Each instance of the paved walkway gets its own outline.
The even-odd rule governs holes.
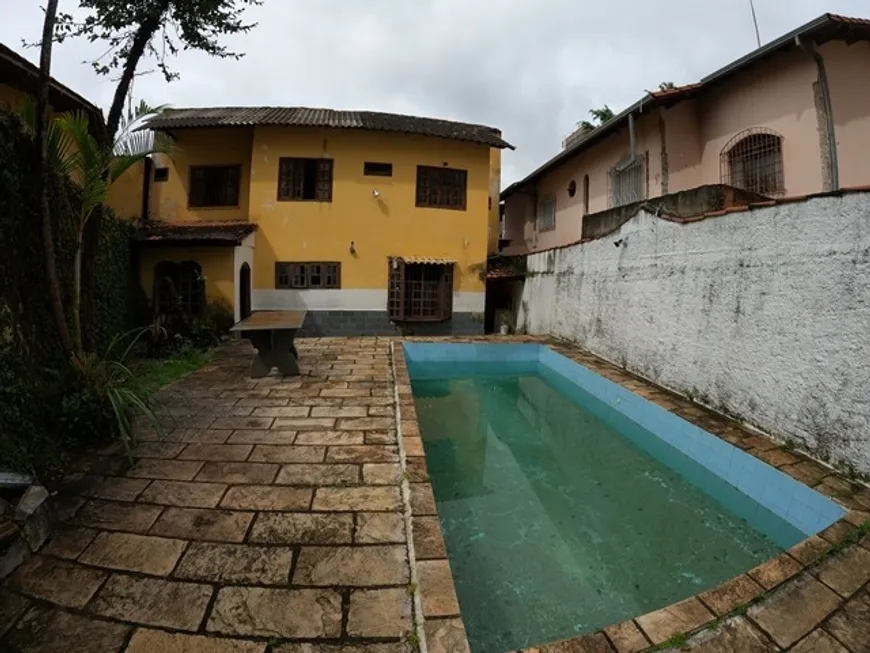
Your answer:
[[[394,388],[388,339],[301,339],[301,378],[249,380],[250,348],[244,341],[224,347],[214,363],[161,392],[169,413],[163,437],[143,427],[137,463],[130,469],[112,452],[90,458],[69,480],[69,493],[59,504],[67,525],[0,587],[0,652],[46,653],[409,653],[417,648],[414,590],[409,568],[403,478],[410,480],[419,589],[430,653],[468,653],[451,582],[435,582],[420,570],[444,561],[431,492],[418,494],[428,481],[404,364],[397,353],[399,386]],[[637,653],[670,641],[696,653],[870,653],[870,535],[843,544],[870,513],[870,490],[848,482],[811,461],[574,348],[556,344],[554,348],[841,501],[852,509],[848,518],[763,565],[697,597],[580,638],[530,649],[528,653]],[[399,395],[408,471],[402,472],[397,442],[394,391]],[[700,630],[686,642],[670,635]]]
[[[9,579],[0,596],[0,649],[40,653],[105,652],[261,653],[266,650],[282,653],[403,653],[411,647],[403,641],[414,628],[388,341],[362,339],[330,341],[302,340],[299,344],[303,377],[252,381],[247,376],[252,352],[245,342],[226,347],[218,361],[166,389],[161,398],[176,422],[166,421],[164,438],[143,428],[136,465],[124,472],[117,458],[96,459],[73,482],[80,497],[68,501],[69,525]]]

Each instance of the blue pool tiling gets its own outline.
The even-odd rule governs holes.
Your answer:
[[[835,502],[762,461],[638,395],[542,345],[537,344],[451,343],[404,343],[409,370],[414,377],[416,367],[425,374],[425,367],[419,363],[450,362],[493,364],[500,362],[525,363],[554,374],[616,409],[600,417],[610,422],[628,419],[692,459],[736,489],[787,522],[809,537],[831,525],[845,514],[845,510]],[[638,445],[653,454],[654,442],[634,441]],[[728,504],[727,495],[716,497]]]

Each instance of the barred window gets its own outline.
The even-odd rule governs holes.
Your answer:
[[[190,166],[190,181],[188,202],[190,208],[229,207],[235,207],[239,205],[241,165],[202,165],[204,166]]]
[[[424,207],[462,210],[466,210],[467,180],[467,170],[424,166],[417,166],[416,207]]]
[[[610,207],[615,207],[641,201],[646,198],[647,183],[646,172],[646,155],[633,158],[626,157],[610,170],[609,174],[610,194],[609,192]]]
[[[729,141],[723,149],[720,156],[720,175],[722,183],[753,192],[765,195],[777,195],[785,192],[782,146],[782,137],[774,131],[763,128],[753,128],[740,133]]]
[[[537,213],[537,225],[538,231],[550,231],[555,229],[556,225],[556,200],[555,196],[547,196],[538,202]]]
[[[275,288],[280,289],[335,289],[340,288],[340,274],[341,266],[340,262],[275,262]]]
[[[438,264],[406,263],[400,259],[390,259],[390,266],[387,303],[389,318],[396,322],[442,322],[452,318],[453,293],[453,264]]]
[[[278,201],[315,201],[332,202],[333,168],[333,160],[326,158],[283,158],[279,159]]]

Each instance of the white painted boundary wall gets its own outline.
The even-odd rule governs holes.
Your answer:
[[[641,211],[611,236],[580,245],[530,256],[518,326],[533,334],[549,334],[569,340],[636,373],[715,408],[724,409],[776,436],[837,464],[870,473],[870,193],[852,193],[725,215],[687,224],[673,223]]]

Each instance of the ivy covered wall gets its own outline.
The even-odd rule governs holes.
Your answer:
[[[52,317],[43,251],[36,166],[37,147],[14,114],[0,111],[0,289],[0,466],[10,463],[3,460],[11,442],[30,442],[52,430],[52,395],[58,372],[65,366],[64,356]],[[137,296],[138,286],[132,276],[131,225],[106,214],[94,232],[97,250],[94,264],[85,268],[83,282],[83,312],[85,341],[101,352],[116,334],[127,331],[134,325],[133,298]],[[67,307],[71,290],[73,247],[72,216],[75,210],[75,192],[64,179],[54,178],[51,182],[50,202],[54,228],[58,272]]]

